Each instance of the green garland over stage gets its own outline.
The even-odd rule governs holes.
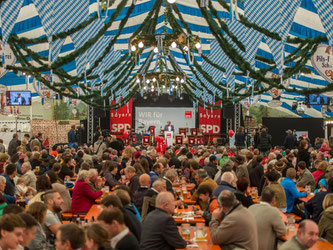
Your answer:
[[[20,65],[6,67],[16,73],[21,72],[31,76],[62,96],[72,99],[78,99],[92,106],[108,109],[116,109],[127,103],[134,95],[142,90],[142,86],[137,83],[137,72],[144,72],[148,63],[143,63],[138,67],[137,60],[141,53],[134,55],[129,51],[123,53],[120,59],[103,71],[102,75],[113,74],[112,81],[101,81],[96,85],[86,84],[92,80],[101,79],[101,75],[93,73],[112,49],[122,33],[136,5],[134,0],[121,0],[118,5],[114,7],[115,0],[108,2],[116,9],[108,20],[95,36],[85,42],[83,46],[62,57],[58,57],[54,62],[50,63],[48,58],[39,54],[30,49],[31,45],[45,44],[49,42],[46,37],[38,38],[30,38],[20,37],[15,34],[10,35],[8,42]],[[198,7],[212,34],[224,52],[236,66],[238,71],[233,74],[253,79],[255,83],[251,86],[251,91],[240,91],[248,87],[247,83],[235,85],[235,89],[230,89],[226,83],[214,81],[212,76],[206,72],[194,56],[192,63],[185,50],[181,48],[182,55],[193,76],[186,79],[182,89],[196,102],[200,105],[214,109],[222,108],[214,103],[220,100],[224,103],[229,102],[238,102],[245,98],[264,93],[273,88],[280,89],[284,91],[302,94],[319,93],[333,90],[333,85],[328,85],[322,88],[309,88],[299,89],[290,87],[283,83],[295,75],[302,73],[311,75],[311,70],[305,65],[315,52],[319,44],[328,42],[326,37],[302,38],[288,38],[286,42],[298,47],[284,59],[283,73],[276,79],[266,77],[267,73],[278,68],[273,59],[257,55],[255,59],[268,65],[265,69],[256,69],[243,57],[239,51],[246,51],[244,44],[230,31],[225,20],[219,17],[218,12],[210,0],[207,7],[202,7],[200,0],[196,0]],[[165,32],[169,31],[166,26],[171,27],[173,34],[185,34],[190,37],[193,33],[176,4],[172,4],[162,0],[156,0],[149,12],[137,29],[128,40],[140,37],[155,36],[161,6],[165,7]],[[113,36],[100,57],[98,57],[86,72],[76,76],[71,75],[62,68],[67,64],[74,61],[98,41],[115,22],[125,8],[132,1],[120,22],[117,33]],[[65,39],[75,33],[84,29],[100,17],[96,14],[70,30],[56,34],[52,38],[53,42],[59,39]],[[266,37],[279,41],[283,38],[279,35],[248,21],[245,16],[239,14],[239,22],[246,27],[258,31]],[[223,74],[227,71],[224,67],[213,62],[207,55],[201,54],[202,60]],[[57,77],[55,82],[43,78],[45,73],[51,73]],[[230,5],[223,0],[217,1],[225,10],[230,11]],[[115,94],[120,89],[127,90],[129,94],[121,98]],[[182,72],[169,55],[168,59],[171,63],[176,73]],[[109,100],[120,100],[115,104],[108,106],[100,105],[105,101]],[[210,95],[210,102],[197,95],[198,92]],[[207,88],[206,81],[213,86],[213,90]],[[199,53],[199,49],[195,49],[194,53]],[[79,87],[81,94],[76,91]]]

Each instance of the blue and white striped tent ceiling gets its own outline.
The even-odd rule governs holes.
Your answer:
[[[211,0],[220,17],[224,19],[229,28],[246,47],[247,53],[242,55],[256,68],[269,67],[265,63],[254,60],[256,55],[274,59],[278,66],[274,73],[279,73],[283,50],[286,56],[296,48],[293,44],[279,43],[255,31],[246,28],[238,22],[236,13],[243,14],[250,21],[273,32],[279,33],[285,42],[287,36],[305,38],[326,35],[330,45],[333,45],[333,6],[331,0],[251,0],[237,1],[237,13],[226,10],[215,0]],[[20,37],[37,38],[45,36],[51,41],[51,36],[74,27],[96,14],[98,4],[97,0],[7,0],[1,4],[1,34],[5,43],[10,34],[16,34]],[[184,19],[194,34],[200,36],[203,46],[203,52],[213,62],[227,69],[225,75],[219,72],[196,55],[198,62],[202,64],[202,68],[211,75],[216,83],[220,82],[237,84],[247,82],[246,77],[231,74],[238,69],[224,53],[217,43],[199,9],[196,0],[177,0],[176,4]],[[111,73],[102,76],[103,69],[107,68],[119,59],[128,49],[128,40],[143,21],[156,0],[136,0],[136,6],[113,48],[98,67],[92,72],[100,75],[99,81],[104,80],[112,81],[115,76]],[[84,42],[95,35],[104,25],[103,20],[97,19],[84,29],[65,39],[60,39],[55,42],[34,45],[29,48],[53,61],[83,46]],[[74,61],[64,66],[64,70],[72,75],[80,75],[102,54],[109,41],[117,34],[119,26],[133,0],[128,0],[125,8],[100,40],[85,53]],[[307,65],[314,74],[301,76],[290,80],[292,87],[302,88],[326,86],[328,83],[315,70],[309,61]],[[26,82],[24,76],[17,76],[13,72],[9,72],[0,79],[0,84],[4,84],[12,89],[26,89]],[[276,109],[289,113],[295,113],[291,108],[292,101],[298,100],[304,100],[304,96],[291,93],[283,93],[281,97],[282,105]],[[198,81],[183,58],[179,50],[175,49],[171,52],[178,63],[190,78],[200,86]],[[321,117],[320,107],[313,106],[312,108],[307,108],[303,117]],[[164,6],[162,6],[158,18],[157,33],[161,33],[164,28]],[[220,95],[219,91],[201,76],[198,71],[198,76],[208,89]],[[262,94],[260,102],[265,105],[273,98],[268,94]],[[108,17],[114,12],[121,0],[116,0],[108,12]],[[131,89],[126,88],[118,90],[117,94],[127,95]],[[144,62],[149,54],[147,49],[140,59],[140,63]],[[194,92],[206,99],[206,92],[200,93]],[[39,100],[36,92],[34,100]],[[167,26],[168,30],[172,32],[171,27]],[[153,70],[154,62],[149,70]]]

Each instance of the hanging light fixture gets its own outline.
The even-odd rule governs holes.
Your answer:
[[[142,49],[143,47],[144,49],[144,44],[141,40],[141,42],[139,42],[138,47]]]

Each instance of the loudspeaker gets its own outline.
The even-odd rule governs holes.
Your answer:
[[[223,118],[226,119],[233,119],[234,117],[234,105],[229,105],[227,106],[223,106]]]

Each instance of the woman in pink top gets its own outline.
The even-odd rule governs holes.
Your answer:
[[[72,195],[72,199],[71,212],[74,213],[87,213],[91,207],[95,202],[95,200],[101,196],[102,196],[103,192],[102,191],[98,191],[94,192],[90,186],[89,183],[88,171],[86,170],[82,170],[78,173],[78,177],[74,187]]]
[[[317,184],[320,177],[325,173],[328,166],[328,162],[326,161],[322,161],[318,166],[316,172],[315,170],[312,174],[315,180],[316,184]]]

